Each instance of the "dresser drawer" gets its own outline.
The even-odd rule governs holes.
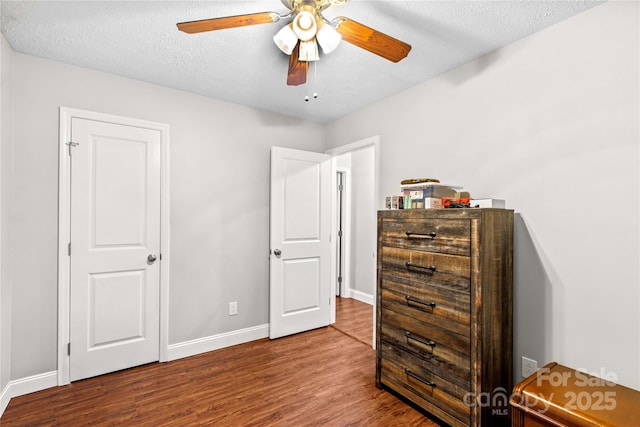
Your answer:
[[[381,255],[382,265],[382,271],[384,275],[398,278],[400,282],[411,283],[415,286],[433,286],[463,292],[470,292],[470,275],[471,263],[469,257],[448,255],[389,247],[383,246]]]
[[[436,326],[382,307],[381,311],[381,326],[380,331],[381,339],[401,347],[424,357],[435,358],[459,366],[462,373],[470,370],[470,329],[463,335]]]
[[[458,383],[437,375],[424,361],[405,351],[387,343],[383,343],[381,350],[381,382],[385,385],[402,394],[406,390],[427,401],[457,419],[468,425],[470,420],[471,407],[465,404],[465,400],[471,388],[468,384],[462,386]]]
[[[381,237],[383,245],[402,248],[415,249],[425,251],[468,256],[470,252],[470,220],[446,220],[410,218],[402,219],[383,219],[382,224]]]
[[[432,359],[426,359],[422,358],[388,342],[383,341],[381,345],[381,356],[383,360],[388,360],[403,368],[406,368],[417,375],[420,375],[423,379],[427,379],[431,376],[435,376],[447,383],[443,388],[450,394],[462,400],[471,389],[469,373],[466,373],[466,378],[461,378],[457,372],[443,365],[439,366],[437,363],[433,363]]]
[[[381,306],[411,318],[421,319],[427,323],[466,336],[470,336],[470,294],[457,292],[446,292],[438,288],[416,288],[383,278],[381,286]]]

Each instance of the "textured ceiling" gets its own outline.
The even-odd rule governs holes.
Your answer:
[[[285,15],[288,11],[279,0],[240,1],[15,1],[1,0],[1,29],[10,44],[16,51],[129,77],[218,99],[322,123],[330,121],[427,80],[439,74],[601,3],[590,1],[403,1],[399,0],[379,1],[353,0],[345,5],[333,6],[325,11],[325,17],[345,16],[409,43],[413,47],[408,57],[399,63],[393,63],[345,42],[329,55],[322,55],[315,68],[311,66],[307,85],[293,87],[286,85],[288,57],[275,46],[271,37],[289,21],[189,35],[176,30],[177,22],[266,11],[273,11]],[[318,92],[318,98],[305,102],[304,97]]]

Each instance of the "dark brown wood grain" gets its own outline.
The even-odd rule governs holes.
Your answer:
[[[299,56],[300,42],[298,42],[295,47],[289,58],[289,62],[287,80],[287,85],[296,86],[306,83],[307,80],[308,64],[310,64],[306,61],[300,61]]]
[[[420,317],[410,317],[382,307],[381,329],[382,339],[390,340],[395,336],[405,336],[405,330],[426,340],[432,340],[436,343],[438,348],[442,347],[453,350],[461,354],[470,355],[470,340],[468,335],[458,334],[446,329],[439,327]],[[404,339],[396,342],[402,343]]]
[[[452,384],[454,384],[467,392],[470,391],[470,370],[467,362],[456,363],[456,357],[462,356],[442,347],[436,347],[429,351],[422,353],[413,348],[409,345],[398,345],[392,341],[383,340],[381,347],[382,358],[385,359],[384,355],[389,355],[393,353],[400,355],[397,359],[397,365],[409,367],[411,357],[415,360],[420,360],[419,364],[424,370],[440,377]],[[402,358],[406,358],[405,362]]]
[[[385,262],[393,266],[406,269],[410,272],[430,276],[442,274],[447,274],[457,276],[468,279],[470,271],[469,257],[457,256],[412,250],[402,249],[384,246],[383,249],[383,258]],[[434,271],[427,270],[434,267]]]
[[[338,316],[341,330],[329,327],[274,340],[263,339],[166,363],[156,363],[76,382],[66,386],[52,388],[12,399],[0,421],[1,427],[26,426],[266,426],[415,426],[436,427],[437,424],[390,393],[377,389],[375,385],[375,352],[370,346],[353,337],[371,337],[371,306],[349,304],[352,313]],[[358,312],[367,319],[348,319]]]
[[[496,394],[508,394],[513,378],[512,368],[513,232],[513,211],[502,209],[416,209],[412,210],[380,211],[378,215],[378,312],[377,336],[378,350],[377,385],[392,389],[454,426],[505,426],[509,425],[508,406],[477,405],[475,398],[485,395],[490,402]],[[469,385],[470,399],[453,392],[439,402],[430,397],[429,392],[408,384],[416,379],[400,375],[404,365],[413,363],[416,356],[422,358],[423,375],[433,374],[454,383],[456,378],[463,378]],[[403,302],[403,294],[436,303],[432,308]],[[465,405],[469,412],[461,414],[456,405]],[[435,346],[421,344],[425,339],[435,341]],[[407,266],[407,262],[431,269]],[[398,367],[396,371],[388,367],[390,363]],[[414,237],[414,231],[423,235],[418,238]],[[416,336],[418,340],[406,338]]]
[[[383,305],[383,309],[387,308],[391,311],[401,314],[410,318],[422,318],[431,325],[444,329],[453,333],[469,337],[470,333],[468,310],[466,314],[462,311],[449,311],[442,309],[443,305],[438,305],[436,298],[426,299],[404,294],[399,294],[382,288]],[[435,304],[434,308],[431,306],[426,304]]]
[[[467,219],[446,221],[430,219],[413,218],[408,216],[404,218],[395,217],[383,220],[381,234],[384,246],[419,250],[429,252],[468,256],[470,252],[470,223]]]
[[[382,364],[382,376],[392,382],[399,388],[407,389],[422,396],[423,398],[445,410],[459,420],[469,420],[470,408],[463,403],[463,397],[469,390],[454,383],[440,377],[429,370],[423,368],[419,360],[405,354],[401,355],[392,352],[385,352]]]
[[[412,372],[413,375],[408,375],[405,369],[406,361],[399,365],[394,362],[398,359],[387,357],[382,359],[381,366],[381,377],[385,385],[396,392],[410,399],[451,425],[461,424],[468,425],[470,409],[462,403],[462,399],[448,393],[445,388],[449,383],[430,373],[424,371]],[[433,385],[428,385],[427,382],[433,382]]]
[[[393,305],[393,310],[410,315],[419,315],[412,310],[419,310],[439,318],[449,319],[461,325],[452,327],[454,332],[469,334],[470,314],[470,293],[456,292],[438,287],[416,287],[399,282],[392,277],[383,276],[381,280],[381,291],[384,297],[382,303]]]
[[[423,285],[427,280],[431,287],[441,287],[451,290],[455,290],[469,294],[470,290],[470,257],[464,257],[415,251],[411,251],[383,246],[381,250],[382,264],[382,275],[394,278],[400,282],[412,285],[416,287],[424,287]],[[427,268],[434,267],[433,271]]]

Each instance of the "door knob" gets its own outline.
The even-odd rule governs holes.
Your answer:
[[[281,254],[281,250],[277,249],[274,250],[274,255],[278,258],[280,258]]]
[[[154,254],[149,254],[147,258],[148,263],[150,264],[154,263],[157,259],[157,256]]]

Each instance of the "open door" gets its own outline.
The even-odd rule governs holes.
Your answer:
[[[276,338],[328,325],[330,321],[331,278],[330,274],[330,219],[331,195],[330,191],[331,173],[330,156],[326,154],[276,147],[271,148],[270,249],[270,338]]]

